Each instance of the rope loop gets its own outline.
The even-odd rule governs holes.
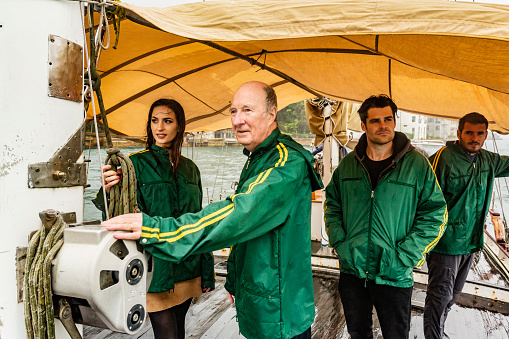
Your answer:
[[[106,165],[110,165],[112,170],[116,171],[120,168],[120,182],[110,188],[108,204],[108,216],[113,217],[128,213],[136,213],[140,212],[137,203],[137,187],[135,170],[131,160],[126,156],[122,154],[118,148],[108,148],[107,151]]]
[[[99,23],[96,34],[95,38],[95,42],[96,46],[98,46],[103,49],[108,49],[110,44],[110,36],[108,18],[106,10],[107,5],[106,0],[97,0],[101,2],[93,7],[99,6],[100,7],[98,11],[100,14]],[[103,30],[105,31],[107,43],[104,46],[103,41],[104,35]]]
[[[68,227],[60,213],[52,210],[42,211],[40,215],[43,220],[43,225],[34,235],[31,239],[27,250],[24,281],[23,281],[25,321],[27,338],[31,339],[38,338],[42,338],[55,339],[54,310],[53,306],[51,280],[51,269],[53,260],[63,244],[63,235],[64,229]]]

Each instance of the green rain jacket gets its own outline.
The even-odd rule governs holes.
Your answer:
[[[207,252],[235,245],[233,250],[234,262],[230,267],[227,290],[236,297],[236,307],[240,331],[246,338],[289,338],[301,334],[310,327],[314,319],[314,301],[311,260],[310,224],[311,210],[311,191],[322,187],[321,181],[314,171],[312,154],[289,137],[284,135],[277,128],[251,154],[245,150],[248,159],[241,174],[236,193],[223,201],[210,204],[197,214],[186,214],[177,219],[143,216],[143,227],[140,241],[151,254],[164,260],[180,261],[193,254]]]
[[[413,266],[421,266],[425,261],[425,255],[435,246],[445,230],[447,219],[446,203],[430,164],[422,154],[415,150],[406,136],[397,131],[393,140],[395,157],[391,165],[381,173],[376,187],[373,191],[367,171],[361,162],[366,155],[367,139],[364,133],[354,150],[343,158],[326,189],[325,222],[330,244],[337,251],[341,271],[365,279],[373,280],[377,284],[399,287],[413,287]]]
[[[173,175],[168,151],[153,144],[151,151],[146,150],[129,155],[134,167],[137,179],[137,191],[138,205],[141,211],[151,216],[170,217],[178,217],[185,213],[193,213],[201,210],[202,202],[202,191],[200,173],[198,167],[188,158],[181,156],[177,172],[177,181]],[[202,280],[201,285],[215,289],[214,259],[212,253],[204,253],[191,256],[179,263],[170,262],[157,257],[153,257],[154,263],[153,276],[149,292],[161,292],[170,290],[174,288],[174,283],[189,280],[201,276]],[[97,195],[94,202],[99,209],[104,210],[103,196],[101,190]]]
[[[430,161],[442,188],[449,212],[449,219],[446,232],[433,251],[438,253],[450,255],[463,255],[476,252],[483,248],[484,225],[492,195],[494,178],[509,176],[509,157],[504,156],[481,149],[473,161],[468,156],[461,146],[456,142],[448,142],[446,146],[430,157]]]

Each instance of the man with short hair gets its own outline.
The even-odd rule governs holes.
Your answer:
[[[362,122],[361,126],[364,132],[354,150],[343,158],[326,189],[325,222],[330,243],[338,254],[340,270],[339,291],[349,333],[353,339],[373,338],[372,325],[373,305],[376,310],[384,338],[408,338],[410,326],[413,267],[422,265],[425,260],[425,255],[436,243],[444,231],[447,218],[446,203],[430,164],[422,154],[415,150],[406,136],[402,133],[394,131],[397,106],[387,95],[377,95],[365,100],[358,111]]]
[[[449,142],[441,149],[429,158],[443,191],[449,211],[449,219],[447,229],[442,238],[427,258],[429,273],[424,313],[424,330],[426,338],[449,338],[444,332],[444,327],[448,312],[460,295],[476,252],[483,250],[484,225],[492,194],[494,177],[500,177],[509,176],[509,157],[490,152],[481,148],[487,136],[488,122],[484,115],[474,112],[466,115],[460,119],[457,134],[458,140],[454,142]]]
[[[119,239],[138,239],[147,251],[157,257],[170,261],[177,262],[192,254],[209,252],[233,245],[228,265],[229,269],[226,287],[232,302],[234,295],[240,332],[247,338],[311,338],[311,325],[314,319],[314,301],[311,259],[310,221],[311,217],[311,192],[322,187],[321,180],[313,170],[313,156],[288,136],[282,134],[276,126],[277,106],[275,91],[267,85],[259,82],[249,82],[242,85],[234,95],[230,110],[232,124],[237,140],[245,147],[244,154],[249,157],[240,176],[236,193],[225,200],[207,205],[201,212],[183,215],[177,219],[170,218],[150,217],[144,214],[130,214],[117,217],[102,223],[110,230],[124,230],[133,232],[114,234]]]

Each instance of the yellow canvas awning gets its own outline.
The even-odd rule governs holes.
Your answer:
[[[110,128],[120,133],[133,136],[143,135],[148,108],[152,102],[161,97],[171,97],[182,103],[187,116],[187,131],[210,131],[231,127],[228,110],[233,93],[244,81],[257,80],[273,85],[278,95],[280,109],[290,103],[318,96],[350,102],[361,102],[372,94],[389,94],[401,110],[433,117],[456,119],[473,110],[484,114],[490,122],[490,128],[505,133],[509,132],[509,6],[490,4],[443,1],[380,0],[376,1],[318,0],[273,0],[249,1],[229,0],[194,3],[165,8],[144,8],[124,3],[119,4],[126,9],[128,20],[122,20],[118,48],[102,51],[98,66],[102,79],[101,85]]]

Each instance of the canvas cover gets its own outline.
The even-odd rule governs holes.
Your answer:
[[[257,80],[271,84],[277,92],[280,109],[293,102],[320,96],[350,102],[361,102],[372,94],[384,93],[390,95],[401,110],[433,117],[456,119],[473,110],[484,114],[490,122],[490,129],[509,133],[509,6],[466,2],[418,0],[358,0],[264,0],[258,1],[229,0],[201,2],[165,8],[142,8],[123,2],[119,4],[126,9],[128,19],[121,22],[120,39],[117,49],[102,50],[98,66],[102,79],[102,88],[109,125],[114,131],[131,136],[143,136],[149,105],[161,96],[174,98],[183,104],[187,119],[187,131],[211,131],[231,127],[228,110],[233,93],[244,81]],[[92,117],[90,108],[87,117]]]
[[[332,133],[337,140],[343,145],[346,145],[349,140],[351,139],[348,134],[348,130],[359,132],[363,132],[360,126],[360,118],[357,112],[361,104],[342,101],[334,101],[330,104],[332,109],[330,118],[332,122]],[[305,101],[305,110],[306,116],[311,133],[315,134],[314,145],[317,146],[322,143],[325,138],[325,132],[324,107],[320,106],[321,100],[313,99],[309,99]]]

